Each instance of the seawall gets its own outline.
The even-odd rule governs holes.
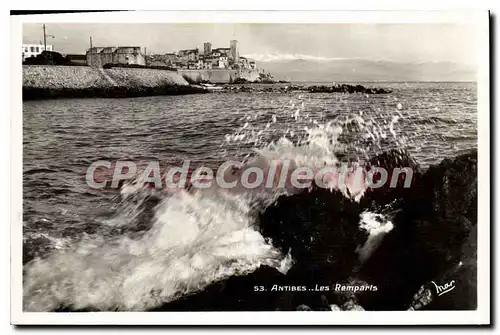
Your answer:
[[[198,93],[205,93],[205,89],[190,85],[178,72],[153,69],[123,68],[116,68],[106,69],[83,66],[60,66],[38,65],[23,65],[23,100],[59,98],[104,97],[125,97]]]
[[[248,81],[253,82],[259,79],[261,73],[257,70],[242,70],[220,69],[192,70],[183,69],[179,69],[178,73],[185,78],[194,83],[209,82],[216,84],[222,84],[234,82],[237,79],[244,79]]]

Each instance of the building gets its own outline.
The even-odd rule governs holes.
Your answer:
[[[241,69],[248,69],[252,70],[257,69],[256,63],[254,60],[241,56],[239,57],[238,68]]]
[[[220,56],[218,59],[218,67],[222,69],[227,68],[228,68],[229,64],[229,60],[227,56]]]
[[[203,69],[204,67],[204,60],[200,59],[195,63],[196,65],[196,69]]]
[[[45,48],[43,44],[23,44],[22,47],[22,60],[25,61],[25,59],[31,57],[35,57],[40,54],[45,50]],[[53,46],[51,45],[47,45],[46,48],[47,51],[53,51]]]
[[[95,67],[101,67],[106,64],[129,64],[146,65],[145,57],[140,46],[124,46],[122,47],[95,47],[88,49],[86,55],[87,61],[87,65]]]
[[[198,70],[200,69],[204,69],[204,62],[203,60],[200,60],[196,61],[189,61],[187,64],[187,69],[194,69]]]
[[[174,53],[167,53],[165,54],[151,54],[146,56],[147,64],[149,66],[167,66],[172,67],[175,63],[177,60],[177,55]]]
[[[239,68],[248,69],[250,68],[249,61],[247,58],[243,57],[239,57],[239,64],[238,62]]]
[[[217,48],[212,50],[212,55],[215,56],[219,57],[220,56],[228,56],[229,52],[230,52],[230,48]]]
[[[177,55],[174,53],[167,53],[163,56],[165,56],[165,61],[168,65],[173,64],[175,63],[177,59]]]
[[[197,49],[185,49],[187,50],[182,50],[178,51],[177,56],[178,60],[182,62],[197,62],[199,58],[199,50]]]
[[[212,49],[212,42],[205,42],[203,48],[203,54],[200,54],[199,48],[180,50],[175,54],[165,54],[169,56],[169,61],[172,67],[183,69],[244,69],[249,70],[256,69],[255,61],[239,56],[238,44],[238,40],[230,40],[230,48],[216,48]]]
[[[237,45],[237,40],[231,40],[230,43],[230,49],[229,58],[232,64],[238,64],[239,62],[239,53]]]
[[[213,67],[212,61],[210,60],[206,60],[206,58],[203,62],[203,69],[212,69]]]
[[[206,55],[210,55],[212,51],[211,49],[212,45],[210,42],[205,42],[204,45],[204,53],[202,54]]]
[[[218,68],[219,66],[219,61],[220,55],[219,57],[213,56],[209,57],[204,58],[204,61],[205,67],[208,67],[208,64],[210,64],[210,68]]]

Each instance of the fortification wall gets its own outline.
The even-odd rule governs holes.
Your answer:
[[[203,81],[208,81],[212,83],[230,83],[239,78],[245,79],[249,81],[256,81],[259,77],[259,71],[255,70],[241,70],[219,69],[193,70],[180,69],[179,68],[178,73],[189,81],[195,83],[199,83]]]
[[[152,87],[164,85],[188,85],[187,81],[175,71],[158,70],[154,69],[126,68],[116,68],[106,69],[82,66],[57,66],[35,65],[23,65],[23,87],[43,88],[54,89],[82,89],[86,88],[121,87],[136,87],[141,86]]]
[[[205,89],[191,85],[177,72],[164,70],[133,68],[115,68],[107,69],[82,66],[58,66],[36,65],[23,65],[23,100],[35,99],[87,97],[121,97],[199,93],[206,93]]]

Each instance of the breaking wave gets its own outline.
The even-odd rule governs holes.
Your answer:
[[[35,260],[26,268],[24,290],[24,308],[29,311],[45,311],[67,306],[75,309],[124,310],[141,311],[200,290],[210,283],[235,275],[248,273],[265,264],[284,270],[281,261],[286,259],[256,231],[249,216],[249,206],[242,196],[233,197],[193,195],[185,193],[178,193],[163,200],[156,208],[153,226],[140,238],[135,240],[129,237],[123,237],[110,240],[105,238],[84,240],[70,250],[58,251],[47,258]]]

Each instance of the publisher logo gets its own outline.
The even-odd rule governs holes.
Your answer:
[[[447,293],[451,291],[455,288],[455,281],[453,280],[443,285],[438,285],[433,281],[431,281],[433,284],[435,286],[437,295],[440,296]]]

